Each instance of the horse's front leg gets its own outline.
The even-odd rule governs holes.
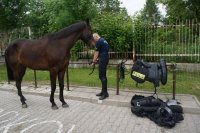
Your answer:
[[[65,102],[63,94],[64,86],[64,80],[65,70],[62,71],[58,73],[58,78],[60,90],[60,93],[59,98],[62,103],[62,107],[64,107],[65,108],[70,106]]]
[[[52,103],[52,108],[53,110],[58,109],[57,105],[56,104],[54,101],[54,95],[56,88],[56,83],[57,71],[53,69],[51,71],[50,69],[50,74],[51,88],[50,102]]]

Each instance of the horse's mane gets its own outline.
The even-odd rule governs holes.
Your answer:
[[[60,39],[68,36],[73,33],[83,29],[84,27],[85,29],[86,23],[84,22],[80,22],[73,24],[63,29],[58,32],[53,33],[48,36],[55,40],[58,39]]]

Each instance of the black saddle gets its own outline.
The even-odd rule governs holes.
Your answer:
[[[158,63],[148,63],[141,61],[143,60],[138,60],[133,64],[131,74],[132,79],[138,83],[144,83],[146,81],[152,82],[154,85],[154,87],[158,87],[159,86],[159,82],[161,82],[164,86],[167,82],[167,70],[166,63],[164,59],[160,59],[160,62]]]

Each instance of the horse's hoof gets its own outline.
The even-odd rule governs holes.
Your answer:
[[[63,106],[61,107],[66,108],[70,106],[66,103],[61,105]]]
[[[51,107],[53,110],[57,110],[58,109],[57,105],[55,105]]]
[[[28,107],[27,104],[22,104],[22,108],[27,108]]]
[[[24,101],[28,100],[23,96]]]

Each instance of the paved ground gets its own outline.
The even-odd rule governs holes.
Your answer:
[[[98,100],[98,97],[95,96],[96,93],[100,92],[100,88],[91,87],[87,87],[75,86],[70,88],[71,91],[64,91],[65,98],[69,98],[68,99],[81,101],[93,103],[97,104],[108,105],[123,107],[131,107],[130,103],[131,99],[135,94],[149,96],[153,94],[153,89],[152,92],[140,91],[120,91],[120,95],[116,95],[116,90],[111,88],[110,87],[108,91],[110,95],[108,99],[101,101]],[[200,104],[196,97],[192,95],[176,95],[176,100],[181,103],[181,105],[183,108],[185,113],[189,113],[198,114],[200,115]],[[40,95],[49,97],[50,93],[50,85],[38,85],[38,88],[35,88],[33,84],[28,84],[24,83],[22,86],[22,92],[25,94],[29,94]],[[17,91],[14,83],[13,82],[10,84],[4,83],[0,83],[0,90],[9,91]],[[172,94],[163,94],[159,93],[158,97],[165,101],[168,99],[172,99]],[[59,90],[58,86],[54,95],[58,97],[59,91]]]
[[[98,101],[94,94],[100,90],[74,87],[72,91],[64,93],[68,97],[67,101],[70,107],[68,108],[62,108],[60,102],[56,97],[56,102],[59,107],[59,110],[51,110],[50,106],[48,86],[41,86],[40,88],[34,89],[34,87],[28,86],[23,86],[24,95],[27,99],[28,109],[22,109],[20,101],[18,96],[13,85],[4,84],[0,84],[0,133],[45,133],[113,133],[135,133],[133,132],[147,133],[145,132],[154,133],[200,133],[200,114],[197,114],[195,111],[191,113],[185,113],[184,116],[185,120],[179,123],[177,123],[175,127],[171,129],[160,127],[153,122],[146,118],[137,117],[131,113],[130,108],[125,97],[132,97],[127,95],[131,92],[120,92],[120,96],[116,96],[112,90],[109,89],[110,97],[104,101]],[[180,101],[185,101],[185,106],[187,102],[193,100],[196,101],[192,103],[194,108],[198,110],[198,102],[189,95],[180,96]],[[188,109],[192,109],[190,105]]]

